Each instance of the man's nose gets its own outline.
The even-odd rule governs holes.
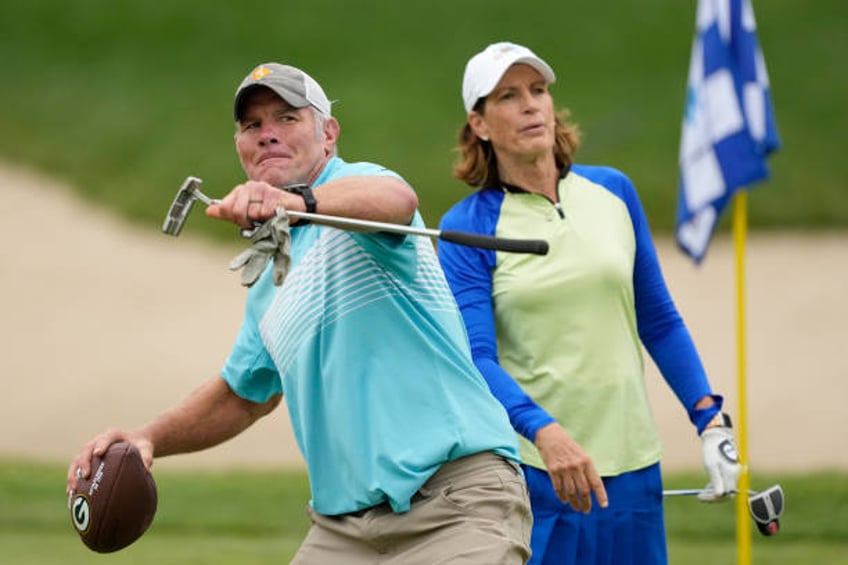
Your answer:
[[[260,144],[264,145],[267,144],[274,144],[279,143],[279,139],[278,135],[273,127],[269,125],[263,125],[260,132]]]

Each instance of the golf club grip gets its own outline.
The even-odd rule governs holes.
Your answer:
[[[439,239],[450,242],[463,245],[516,253],[528,253],[540,255],[546,255],[549,249],[548,242],[543,240],[526,240],[502,238],[466,232],[451,230],[443,230],[439,232]]]

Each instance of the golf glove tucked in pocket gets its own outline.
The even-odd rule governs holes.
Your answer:
[[[234,258],[229,265],[229,269],[234,271],[242,268],[241,281],[243,286],[250,287],[255,283],[265,270],[269,262],[273,260],[273,281],[276,286],[280,286],[284,281],[290,265],[290,237],[288,216],[283,208],[279,207],[274,217],[268,220],[255,230],[251,236],[252,246]]]
[[[703,502],[716,502],[725,500],[737,490],[737,483],[741,468],[739,461],[737,448],[733,436],[731,427],[717,426],[706,429],[701,435],[703,462],[709,478],[709,482],[704,492],[697,496]]]

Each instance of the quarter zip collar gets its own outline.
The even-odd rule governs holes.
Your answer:
[[[529,193],[531,192],[517,185],[507,183],[502,181],[499,188],[505,192],[518,193]],[[552,200],[544,195],[538,194],[550,202],[555,208],[561,219],[566,218],[560,202]],[[560,169],[560,181],[562,181],[568,174],[570,170],[570,165],[566,165]],[[559,186],[557,186],[557,194],[559,190]]]

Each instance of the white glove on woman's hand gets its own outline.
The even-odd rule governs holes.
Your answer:
[[[737,483],[741,468],[739,461],[738,453],[731,428],[723,426],[715,426],[706,429],[701,435],[703,462],[709,478],[709,482],[705,490],[697,497],[703,502],[716,502],[725,500],[737,490]]]

